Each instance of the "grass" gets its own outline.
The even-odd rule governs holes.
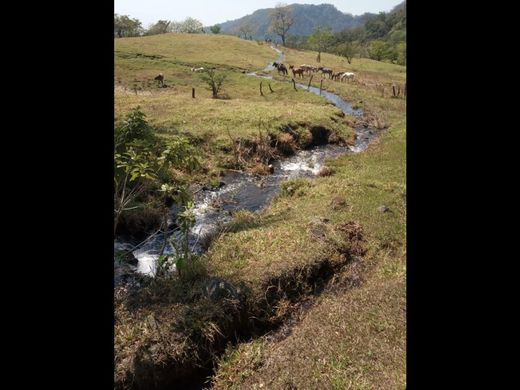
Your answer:
[[[117,39],[115,46],[115,108],[116,120],[133,108],[139,105],[146,114],[150,123],[160,130],[161,136],[166,137],[173,133],[186,132],[209,143],[206,149],[214,151],[205,157],[209,160],[218,160],[209,165],[218,165],[224,157],[216,158],[220,148],[230,148],[232,142],[230,137],[252,139],[258,135],[259,130],[276,135],[285,127],[289,125],[306,136],[301,139],[309,138],[309,130],[312,125],[327,128],[345,140],[351,139],[354,133],[351,127],[352,119],[321,97],[301,91],[296,91],[287,82],[263,80],[263,97],[258,89],[262,80],[240,73],[243,69],[254,70],[262,69],[276,58],[276,53],[267,46],[229,36],[186,34],[165,34],[150,37]],[[210,91],[199,73],[191,72],[191,67],[201,66],[214,67],[228,76],[218,99],[212,99]],[[152,78],[160,72],[164,73],[166,88],[158,88]],[[196,99],[192,98],[192,88],[195,88]],[[269,92],[269,82],[274,92]]]
[[[307,389],[405,389],[405,245],[406,192],[405,169],[406,156],[405,129],[405,103],[403,99],[383,98],[378,90],[365,85],[327,81],[326,88],[348,98],[363,100],[363,109],[383,116],[389,127],[365,152],[341,157],[326,164],[334,171],[334,175],[286,184],[292,191],[279,198],[258,217],[254,228],[234,233],[227,233],[214,243],[209,252],[210,261],[213,271],[233,280],[246,280],[260,295],[274,275],[282,275],[320,261],[331,255],[331,247],[310,238],[308,226],[313,219],[324,218],[332,225],[347,221],[357,221],[363,228],[367,242],[368,253],[363,260],[366,267],[360,287],[324,293],[296,324],[288,337],[275,338],[265,337],[230,348],[220,361],[213,385],[215,389],[286,389],[290,388]],[[363,60],[364,69],[378,74],[378,78],[387,83],[397,82],[400,76],[400,67],[389,64],[377,64]],[[288,64],[294,58],[303,63],[308,63],[312,53],[296,53],[286,49]],[[322,63],[334,66],[342,60],[329,61],[329,55],[322,55]],[[382,204],[391,210],[385,213],[379,210]]]
[[[243,40],[236,37],[224,35],[179,34],[170,33],[159,35],[135,38],[123,38],[115,40],[116,74],[119,74],[118,69],[122,70],[136,68],[143,71],[144,76],[144,69],[140,63],[118,61],[118,59],[148,59],[154,61],[159,66],[163,65],[166,71],[169,64],[182,64],[187,71],[192,67],[204,66],[206,64],[210,64],[249,70],[261,69],[273,59],[273,52],[267,45],[261,45],[254,41]],[[165,81],[168,82],[168,75],[165,73]]]
[[[364,153],[340,158],[329,163],[336,172],[333,176],[314,179],[301,195],[281,198],[262,214],[256,225],[264,226],[237,233],[229,233],[216,242],[210,250],[211,265],[230,278],[245,279],[260,292],[265,286],[265,281],[274,275],[286,273],[312,262],[318,262],[330,252],[330,248],[310,240],[304,225],[311,219],[317,217],[330,219],[330,224],[355,220],[363,226],[369,249],[364,261],[370,271],[365,273],[360,287],[338,292],[332,291],[322,295],[295,326],[289,336],[280,340],[271,340],[266,336],[248,344],[240,344],[238,349],[231,348],[219,364],[214,385],[214,389],[252,389],[256,388],[283,389],[291,388],[306,389],[324,388],[331,389],[405,389],[405,216],[404,123],[400,121],[388,129],[379,142]],[[378,209],[378,205],[386,205],[392,211],[382,214]],[[331,207],[335,198],[346,199],[337,207]]]
[[[137,373],[141,363],[146,360],[157,378],[168,375],[180,377],[197,365],[212,363],[228,342],[242,340],[240,332],[257,336],[253,341],[228,348],[219,362],[213,384],[216,389],[286,388],[392,389],[405,387],[405,303],[406,135],[405,101],[384,96],[371,83],[405,82],[405,67],[368,60],[354,59],[353,67],[345,66],[346,60],[322,53],[322,65],[358,71],[361,83],[324,82],[324,87],[360,104],[366,112],[379,117],[389,127],[363,153],[347,155],[326,163],[333,174],[311,179],[298,179],[285,184],[279,197],[264,211],[257,213],[240,212],[223,233],[214,237],[205,256],[200,260],[204,271],[187,284],[170,280],[149,282],[132,300],[116,300],[116,376],[120,384]],[[116,113],[140,103],[157,126],[164,126],[162,137],[179,130],[225,142],[225,131],[230,130],[237,137],[253,137],[263,125],[273,132],[290,123],[299,123],[302,129],[318,125],[348,133],[350,118],[342,118],[319,97],[301,91],[293,92],[291,84],[280,81],[271,83],[276,93],[262,97],[258,94],[258,80],[232,70],[238,57],[246,59],[254,46],[260,55],[245,61],[261,68],[276,56],[266,46],[230,37],[188,36],[187,52],[169,50],[169,40],[184,38],[167,35],[154,37],[150,44],[139,44],[141,38],[116,41],[117,57],[123,52],[139,52],[149,55],[159,54],[177,61],[166,66],[186,83],[163,89],[151,89],[140,94],[116,91]],[[223,90],[231,99],[210,99],[209,94],[191,101],[191,84],[199,77],[181,70],[184,62],[196,65],[216,60],[223,71],[229,72],[229,84]],[[241,297],[212,302],[203,293],[208,276],[222,278],[241,288]],[[215,53],[214,60],[202,50],[192,50],[197,40],[218,39],[233,45],[235,52],[228,58],[226,53]],[[296,313],[300,313],[293,322],[292,332],[274,337],[259,337],[258,328],[279,325]],[[118,64],[128,72],[130,64],[142,64],[141,74],[156,72],[151,58],[122,58]],[[315,53],[285,49],[287,63],[314,63]],[[298,306],[317,290],[318,281],[325,288],[322,294],[311,299],[309,307],[298,312]],[[342,226],[359,227],[363,238],[360,242],[342,230]],[[149,323],[150,315],[157,319],[158,332]],[[379,211],[384,204],[389,212]]]

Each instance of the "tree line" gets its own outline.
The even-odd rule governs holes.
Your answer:
[[[327,27],[317,27],[310,36],[294,36],[288,35],[289,30],[284,31],[286,36],[281,39],[285,46],[298,49],[318,51],[317,62],[320,62],[321,53],[326,52],[345,56],[350,64],[354,57],[370,58],[379,61],[386,61],[402,65],[406,64],[406,14],[405,1],[388,13],[382,12],[368,20],[363,26],[352,29],[347,29],[337,33],[332,33]],[[290,13],[290,9],[286,7],[285,12]]]
[[[363,26],[334,33],[327,27],[317,26],[310,36],[300,36],[290,35],[291,27],[294,23],[291,7],[286,4],[280,3],[275,7],[270,16],[269,32],[279,37],[283,45],[292,48],[318,51],[316,62],[321,62],[321,53],[325,52],[340,55],[346,58],[349,64],[356,57],[370,58],[379,61],[386,61],[402,65],[406,64],[406,3],[403,2],[388,13],[382,12],[368,19]],[[144,29],[138,19],[132,19],[128,16],[114,14],[114,37],[124,37],[163,34],[168,32],[185,33],[207,33],[201,22],[191,16],[180,22],[161,20]],[[251,25],[245,24],[237,28],[235,34],[244,39],[253,39],[253,29]],[[220,25],[215,25],[209,28],[210,32],[214,34],[219,34],[221,30]]]
[[[145,29],[140,21],[127,15],[122,15],[114,14],[114,36],[118,38],[127,37],[132,37],[152,35],[162,34],[171,32],[178,33],[206,33],[201,22],[195,18],[189,17],[180,22],[165,20],[161,20],[151,24]],[[209,28],[212,33],[216,34],[220,33],[220,26],[216,25]]]

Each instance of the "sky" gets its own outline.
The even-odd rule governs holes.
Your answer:
[[[166,0],[114,0],[114,12],[121,15],[127,15],[140,20],[145,28],[161,19],[165,20],[180,21],[189,16],[201,21],[204,26],[208,26],[239,18],[262,8],[273,8],[280,0]],[[298,3],[303,4],[321,4],[325,3],[332,4],[341,12],[358,15],[368,12],[375,13],[389,11],[396,5],[402,2],[402,0],[323,0],[319,1],[307,0],[288,0],[283,2],[290,4]]]

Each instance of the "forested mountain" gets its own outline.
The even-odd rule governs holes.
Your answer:
[[[403,2],[394,7],[390,12],[382,12],[376,15],[370,15],[363,25],[352,28],[347,27],[338,32],[333,33],[330,37],[322,37],[323,44],[322,51],[343,55],[350,57],[360,57],[371,58],[380,61],[388,61],[404,65],[406,61],[406,1]],[[305,36],[298,36],[292,35],[287,40],[287,46],[298,49],[313,50],[317,50],[316,46],[312,38],[316,38],[316,33]]]
[[[317,26],[328,27],[334,32],[338,32],[345,29],[358,27],[363,25],[370,17],[377,16],[374,14],[366,13],[359,16],[355,16],[341,12],[337,8],[330,4],[313,5],[307,4],[292,4],[288,6],[291,9],[294,23],[288,32],[289,35],[296,36],[309,36]],[[270,22],[270,14],[274,8],[260,9],[251,14],[235,20],[225,22],[220,24],[222,33],[240,35],[240,29],[245,27],[249,32],[251,37],[257,39],[263,39],[268,37],[276,39],[275,35],[269,33],[268,29]]]

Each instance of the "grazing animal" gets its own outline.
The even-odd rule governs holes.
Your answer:
[[[287,75],[288,73],[288,71],[285,65],[282,63],[273,62],[273,66],[277,69],[279,74],[282,73],[283,75]]]
[[[331,79],[333,74],[333,70],[329,68],[324,67],[320,67],[317,69],[323,73],[321,74],[328,74],[329,78],[330,79]]]
[[[293,76],[294,77],[296,77],[297,74],[300,78],[303,78],[304,74],[304,69],[300,67],[296,67],[296,68],[292,65],[290,65],[290,69],[292,70]]]
[[[347,80],[354,80],[355,74],[351,72],[344,72],[341,76],[340,81]]]
[[[315,70],[316,68],[311,65],[304,64],[299,66],[301,67],[299,68],[305,69],[303,70],[309,74]]]
[[[312,72],[315,73],[318,71],[318,68],[314,66],[310,66]]]
[[[194,72],[199,72],[204,70],[204,69],[203,67],[200,67],[196,68],[191,68],[191,71]]]
[[[345,73],[342,71],[337,72],[333,73],[332,78],[332,79],[336,81],[341,79],[339,78]]]
[[[164,75],[161,73],[153,79],[158,82],[158,85],[164,86]]]

